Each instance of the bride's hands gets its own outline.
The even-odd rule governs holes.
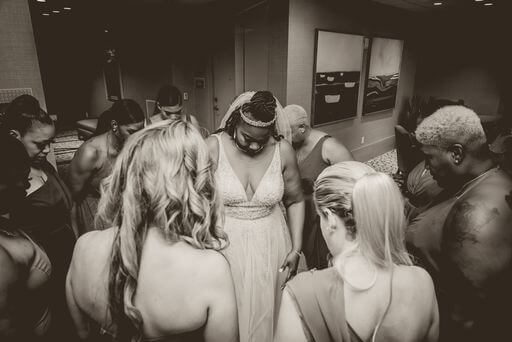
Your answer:
[[[300,256],[300,253],[295,250],[291,250],[287,255],[280,269],[279,268],[279,272],[283,272],[287,267],[288,269],[288,274],[286,278],[281,287],[281,291],[285,286],[288,281],[297,274],[297,270]]]

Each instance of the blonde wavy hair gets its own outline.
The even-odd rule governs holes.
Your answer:
[[[405,220],[402,196],[396,184],[388,175],[381,173],[362,163],[354,161],[347,161],[338,163],[327,168],[319,175],[315,184],[314,199],[319,215],[325,216],[325,209],[345,219],[348,232],[355,238],[358,250],[368,261],[379,267],[388,267],[394,264],[403,265],[412,265],[412,261],[405,247]]]
[[[219,250],[227,245],[226,235],[217,225],[220,205],[215,188],[214,175],[208,149],[199,131],[192,124],[179,120],[166,120],[150,126],[132,135],[125,144],[115,163],[111,174],[102,185],[102,194],[98,209],[99,219],[116,228],[111,255],[108,287],[109,291],[109,309],[117,341],[142,341],[142,316],[134,304],[143,245],[149,228],[155,227],[161,230],[169,241],[185,241],[195,248]]]

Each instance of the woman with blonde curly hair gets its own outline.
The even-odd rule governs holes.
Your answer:
[[[106,230],[87,233],[78,240],[67,280],[67,292],[68,304],[80,337],[94,340],[98,333],[104,334],[103,338],[112,341],[238,341],[238,329],[235,294],[228,263],[218,251],[226,245],[226,236],[217,226],[219,204],[208,149],[199,131],[190,123],[178,120],[160,122],[136,133],[127,141],[102,189],[99,211],[100,218],[113,227]]]
[[[319,175],[314,188],[314,199],[320,219],[321,228],[328,247],[333,257],[333,266],[320,271],[302,273],[289,282],[284,292],[275,341],[313,341],[317,342],[366,341],[437,341],[439,324],[438,309],[432,280],[426,271],[414,266],[405,248],[404,239],[405,220],[401,195],[399,189],[391,178],[359,162],[347,161],[328,167]]]

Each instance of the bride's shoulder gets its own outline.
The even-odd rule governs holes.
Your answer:
[[[296,156],[295,151],[290,143],[285,139],[282,139],[277,142],[276,143],[280,151],[281,159],[285,162],[296,162]]]

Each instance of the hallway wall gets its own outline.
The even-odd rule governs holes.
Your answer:
[[[298,104],[304,107],[309,114],[312,109],[312,104],[315,39],[315,29],[331,30],[347,33],[397,38],[405,41],[402,58],[396,105],[395,109],[361,117],[363,95],[363,86],[360,87],[358,112],[356,118],[333,124],[324,125],[318,128],[341,140],[349,150],[351,150],[357,160],[365,161],[394,148],[394,130],[399,114],[403,107],[405,100],[413,95],[416,69],[416,62],[414,53],[411,48],[409,40],[413,38],[411,33],[414,26],[414,16],[410,13],[389,7],[367,2],[319,0],[315,1],[303,0],[290,0],[289,13],[287,73],[287,87],[286,96],[287,104]],[[363,135],[365,142],[360,143]]]
[[[0,89],[23,88],[32,88],[33,96],[37,98],[43,108],[46,108],[46,104],[37,54],[28,2],[24,0],[0,0]]]

